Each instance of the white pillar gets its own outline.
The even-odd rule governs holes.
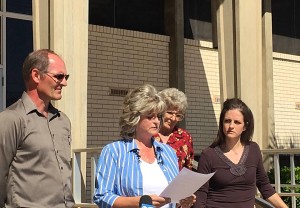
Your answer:
[[[67,70],[70,75],[67,87],[63,89],[63,96],[61,100],[53,103],[59,109],[67,114],[71,121],[72,127],[72,149],[77,148],[87,148],[87,87],[88,65],[88,0],[52,0],[48,1],[44,0],[33,0],[33,12],[34,44],[34,49],[45,48],[49,48],[54,51],[62,57],[66,64]],[[86,158],[84,155],[81,162],[83,178],[85,183]]]
[[[255,121],[255,127],[253,140],[257,142],[262,148],[266,148],[269,144],[269,138],[274,128],[273,95],[272,54],[272,38],[271,17],[271,13],[262,13],[270,8],[270,1],[264,2],[264,7],[262,8],[262,0],[217,0],[218,41],[219,53],[221,93],[223,99],[234,97],[241,98],[251,109],[253,113]]]
[[[236,23],[236,50],[237,72],[237,95],[251,108],[255,121],[254,139],[262,147],[262,75],[262,13],[261,0],[236,0],[235,11]]]

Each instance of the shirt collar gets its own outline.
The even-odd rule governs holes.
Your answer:
[[[33,112],[37,112],[40,113],[37,108],[33,101],[32,100],[26,92],[23,92],[21,99],[23,103],[26,115],[27,114],[29,114]],[[48,112],[54,116],[59,115],[60,113],[60,111],[54,107],[51,103],[49,103]],[[53,116],[49,116],[50,118]]]
[[[159,142],[156,141],[154,137],[151,137],[151,140],[154,147],[157,160],[158,164],[163,164],[163,160],[162,159],[161,154],[163,151],[163,144]],[[138,155],[139,151],[139,150],[136,143],[135,143],[133,138],[129,139],[124,139],[124,142],[127,144],[126,149],[127,147],[127,152],[132,152]]]

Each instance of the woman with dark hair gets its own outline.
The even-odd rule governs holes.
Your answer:
[[[268,201],[274,206],[278,208],[285,208],[287,207],[271,185],[264,169],[260,149],[257,143],[253,142],[252,138],[254,130],[254,120],[252,112],[244,102],[236,98],[225,100],[220,116],[219,127],[217,137],[210,147],[203,150],[200,157],[198,165],[198,173],[209,173],[216,172],[210,180],[196,192],[197,199],[194,208],[210,208],[214,207],[231,208],[253,208],[255,203],[255,196],[258,188],[264,199]]]

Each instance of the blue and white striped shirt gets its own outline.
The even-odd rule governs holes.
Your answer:
[[[96,174],[94,201],[100,208],[110,208],[118,196],[139,196],[143,195],[143,181],[140,165],[140,158],[138,154],[139,150],[134,140],[135,139],[128,140],[122,139],[122,140],[111,143],[105,146],[102,151],[99,159]],[[165,176],[169,184],[179,172],[177,157],[174,150],[168,145],[157,142],[152,137],[153,145],[155,150],[157,161]]]

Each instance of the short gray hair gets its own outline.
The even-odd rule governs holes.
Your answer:
[[[166,105],[158,94],[156,88],[151,85],[145,84],[130,91],[126,96],[123,103],[123,111],[119,121],[119,125],[121,129],[121,136],[126,139],[130,138],[134,136],[136,127],[140,119],[140,115],[148,115],[154,113],[159,114],[163,114],[166,110]]]
[[[47,72],[49,64],[49,54],[51,54],[55,55],[60,58],[62,58],[53,51],[49,49],[40,49],[35,51],[34,51],[29,54],[28,55],[25,59],[23,64],[22,73],[23,79],[25,82],[29,80],[30,75],[31,71],[35,68],[37,68],[40,72],[45,73]]]
[[[181,91],[175,88],[168,88],[159,92],[159,94],[167,105],[167,109],[176,109],[184,114],[188,105],[186,94]]]

